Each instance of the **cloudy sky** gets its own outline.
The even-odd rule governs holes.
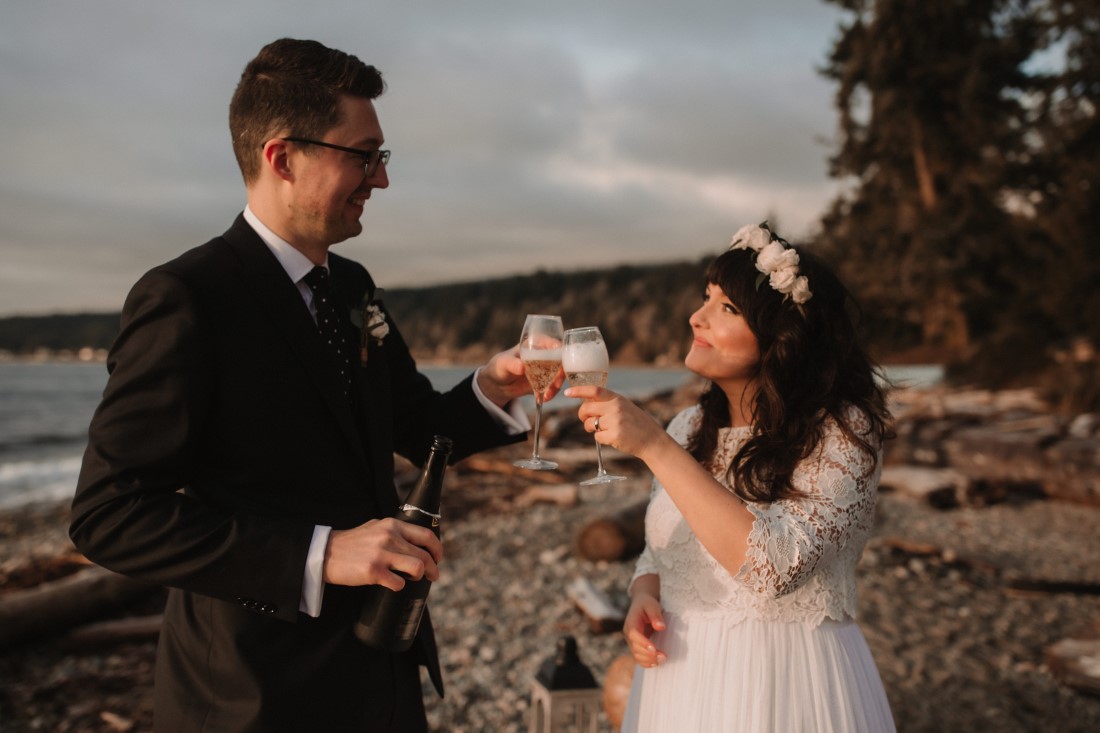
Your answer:
[[[15,0],[0,7],[0,299],[0,315],[118,310],[130,285],[143,271],[224,231],[244,204],[244,190],[233,159],[227,127],[227,104],[244,65],[265,43],[282,36],[312,38],[354,54],[383,70],[389,89],[377,105],[392,157],[389,188],[368,201],[362,236],[339,245],[339,252],[364,262],[381,285],[390,288],[527,272],[685,259],[720,250],[739,226],[771,216],[789,240],[809,233],[838,188],[825,172],[836,124],[831,85],[818,74],[843,17],[820,0],[538,0],[408,0],[343,2],[288,0],[192,0],[176,3],[141,0]]]

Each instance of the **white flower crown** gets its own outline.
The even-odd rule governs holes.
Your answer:
[[[806,303],[812,296],[806,277],[798,274],[799,255],[787,242],[776,235],[768,226],[767,221],[759,225],[745,225],[733,236],[729,249],[752,249],[755,253],[755,266],[760,272],[756,282],[757,289],[767,277],[772,288],[784,295],[784,299],[789,298],[799,305]]]

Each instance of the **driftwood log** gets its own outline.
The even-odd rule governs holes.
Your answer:
[[[476,455],[464,459],[455,465],[454,469],[461,472],[489,473],[504,476],[518,476],[529,477],[531,471],[514,466],[510,461],[483,455]],[[540,480],[545,483],[567,483],[571,480],[566,476],[555,472],[543,471]]]
[[[608,668],[605,678],[603,697],[604,709],[609,721],[614,729],[620,728],[624,717],[635,670],[635,663],[633,657],[629,654],[623,654],[614,659]]]
[[[968,494],[970,483],[969,479],[961,473],[952,469],[912,465],[887,466],[883,469],[880,484],[883,489],[891,489],[909,497],[939,508],[950,508],[960,505]]]
[[[643,499],[626,506],[612,514],[591,520],[581,527],[576,537],[576,549],[579,556],[587,560],[596,561],[621,561],[637,555],[643,550],[645,541],[644,522],[648,499]]]
[[[1052,673],[1067,686],[1096,695],[1100,695],[1100,639],[1062,639],[1046,650],[1046,662]]]
[[[60,579],[0,596],[0,648],[22,643],[47,633],[68,629],[90,619],[103,612],[121,606],[130,601],[157,590],[157,585],[132,579],[96,566],[92,566]]]
[[[529,507],[538,503],[547,503],[554,504],[560,507],[573,507],[579,502],[579,490],[577,484],[538,484],[529,487],[515,500],[515,504],[520,507]]]
[[[569,597],[586,618],[592,633],[603,633],[612,631],[621,630],[625,617],[624,612],[612,602],[610,598],[585,578],[577,578],[568,586],[567,591]]]

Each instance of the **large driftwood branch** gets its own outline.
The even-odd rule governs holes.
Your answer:
[[[23,643],[46,633],[68,629],[100,614],[157,589],[155,584],[135,580],[99,567],[93,566],[55,581],[0,596],[0,647]]]
[[[994,562],[975,554],[960,553],[955,550],[928,543],[914,541],[899,537],[885,536],[874,540],[875,545],[895,549],[907,555],[937,557],[948,563],[957,563],[997,577],[1009,591],[1015,591],[1023,593],[1069,593],[1081,595],[1100,595],[1100,583],[1090,580],[1078,580],[1059,578],[1048,578],[1024,574],[1017,570],[1006,567],[1003,562]]]
[[[89,624],[76,628],[64,638],[65,647],[76,649],[83,649],[106,646],[112,646],[120,643],[154,641],[158,639],[163,620],[163,614],[115,619]]]

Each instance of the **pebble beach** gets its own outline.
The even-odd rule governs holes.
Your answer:
[[[879,667],[899,731],[913,733],[953,731],[1082,732],[1100,730],[1100,697],[1065,685],[1047,664],[1047,649],[1065,637],[1100,637],[1100,507],[1029,496],[1010,496],[988,505],[941,508],[884,487],[879,497],[876,528],[859,567],[860,623]],[[578,577],[587,580],[625,610],[633,560],[591,562],[578,556],[575,545],[578,528],[648,496],[650,482],[639,463],[610,450],[604,457],[629,480],[579,489],[577,502],[565,505],[533,499],[532,488],[544,480],[560,487],[584,478],[595,469],[590,437],[571,429],[564,418],[546,420],[545,455],[562,457],[563,469],[552,476],[506,470],[511,461],[530,451],[530,444],[498,449],[476,465],[458,465],[449,472],[444,522],[445,566],[429,597],[448,691],[443,701],[425,686],[431,729],[454,732],[528,731],[532,683],[540,665],[553,653],[559,636],[574,636],[582,659],[602,685],[611,664],[627,650],[619,632],[594,631],[566,590]],[[154,640],[138,640],[85,649],[61,633],[0,650],[0,729],[6,733],[30,731],[150,731]],[[65,536],[66,506],[39,505],[0,513],[0,595],[52,577],[78,562]],[[163,600],[160,592],[118,610],[117,615],[150,615]],[[598,730],[615,730],[602,712]],[[659,413],[675,410],[670,402],[653,408]]]

